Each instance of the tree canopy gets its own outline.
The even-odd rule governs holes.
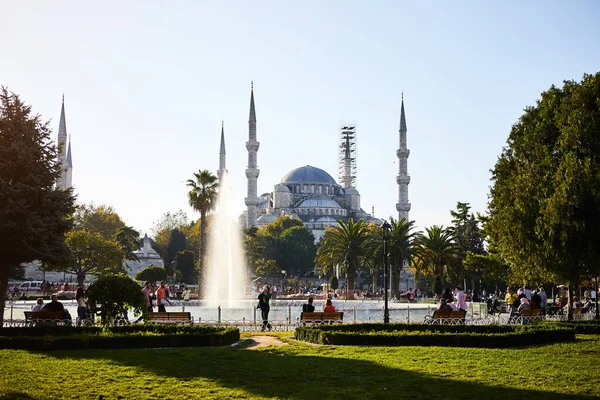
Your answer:
[[[86,293],[89,303],[99,305],[101,312],[101,321],[104,326],[112,324],[116,318],[121,320],[123,315],[129,310],[133,310],[135,314],[140,314],[146,317],[148,312],[145,297],[141,290],[141,286],[134,281],[128,276],[124,274],[113,274],[104,276],[98,278],[95,282],[91,284]]]
[[[138,281],[148,281],[152,282],[167,281],[167,272],[165,268],[158,266],[151,265],[136,274],[135,279]]]
[[[78,205],[75,213],[73,217],[73,221],[74,229],[83,230],[90,232],[97,232],[103,237],[108,240],[114,240],[120,228],[125,227],[125,224],[121,218],[112,206],[104,205],[96,206],[90,203]]]
[[[569,285],[577,284],[583,274],[600,272],[600,128],[600,73],[585,76],[581,82],[565,81],[563,88],[552,87],[541,95],[535,106],[530,106],[513,126],[504,149],[492,172],[493,185],[490,192],[489,217],[485,229],[498,252],[510,264],[510,276],[513,281],[542,283],[552,281],[560,281]]]
[[[55,263],[66,260],[68,256],[68,250],[64,242],[64,233],[70,229],[72,224],[71,216],[74,211],[74,198],[71,189],[63,190],[56,187],[55,183],[60,174],[61,166],[57,159],[58,149],[51,139],[51,131],[47,122],[42,122],[40,115],[32,115],[31,106],[25,105],[17,95],[2,87],[0,91],[0,238],[0,306],[0,310],[4,308],[9,271],[11,267],[16,268],[22,263],[38,260]],[[0,327],[4,318],[0,313]]]

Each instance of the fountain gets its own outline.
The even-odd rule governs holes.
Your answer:
[[[231,185],[226,171],[224,172],[221,179],[215,215],[213,215],[208,244],[207,270],[204,286],[205,300],[209,301],[224,300],[230,302],[243,299],[247,276],[246,264],[244,258],[241,240],[241,233],[234,205]]]

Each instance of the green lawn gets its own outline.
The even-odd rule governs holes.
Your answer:
[[[317,346],[296,342],[286,335],[279,336],[291,346],[244,350],[235,347],[219,348],[200,348],[64,351],[41,353],[11,350],[0,350],[0,398],[48,399],[61,398],[140,398],[146,399],[245,398],[324,399],[328,398],[433,399],[570,399],[600,398],[598,373],[600,365],[600,336],[579,335],[577,342],[507,350],[435,347],[347,347]]]

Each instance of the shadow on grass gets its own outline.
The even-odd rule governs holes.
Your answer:
[[[374,399],[404,398],[415,399],[447,399],[472,398],[497,399],[534,398],[570,400],[596,398],[592,396],[572,395],[541,390],[531,390],[489,385],[485,383],[464,381],[451,377],[446,378],[425,373],[388,367],[372,361],[343,358],[337,358],[333,346],[310,349],[295,346],[287,349],[271,347],[260,350],[242,350],[238,348],[212,348],[208,349],[188,348],[149,350],[106,350],[66,351],[43,353],[48,356],[63,360],[106,360],[158,376],[188,381],[198,378],[207,378],[225,388],[242,390],[258,397],[272,397],[303,400],[311,398],[351,398]],[[453,365],[441,364],[445,370],[454,369]]]

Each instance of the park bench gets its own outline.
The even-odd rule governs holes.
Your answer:
[[[63,312],[59,311],[54,312],[48,311],[24,311],[25,318],[25,322],[26,326],[29,325],[44,323],[49,324],[66,324],[71,323],[71,320],[63,318]]]
[[[466,311],[460,311],[442,312],[436,309],[432,315],[426,315],[424,322],[430,324],[465,324]]]
[[[149,312],[148,315],[148,322],[174,323],[194,323],[190,312]]]
[[[531,309],[527,310],[523,310],[520,314],[520,323],[525,325],[530,323],[532,321],[537,320],[541,320],[542,318],[541,313],[542,309]]]
[[[301,325],[312,324],[322,324],[343,323],[343,312],[303,312],[300,317]]]

